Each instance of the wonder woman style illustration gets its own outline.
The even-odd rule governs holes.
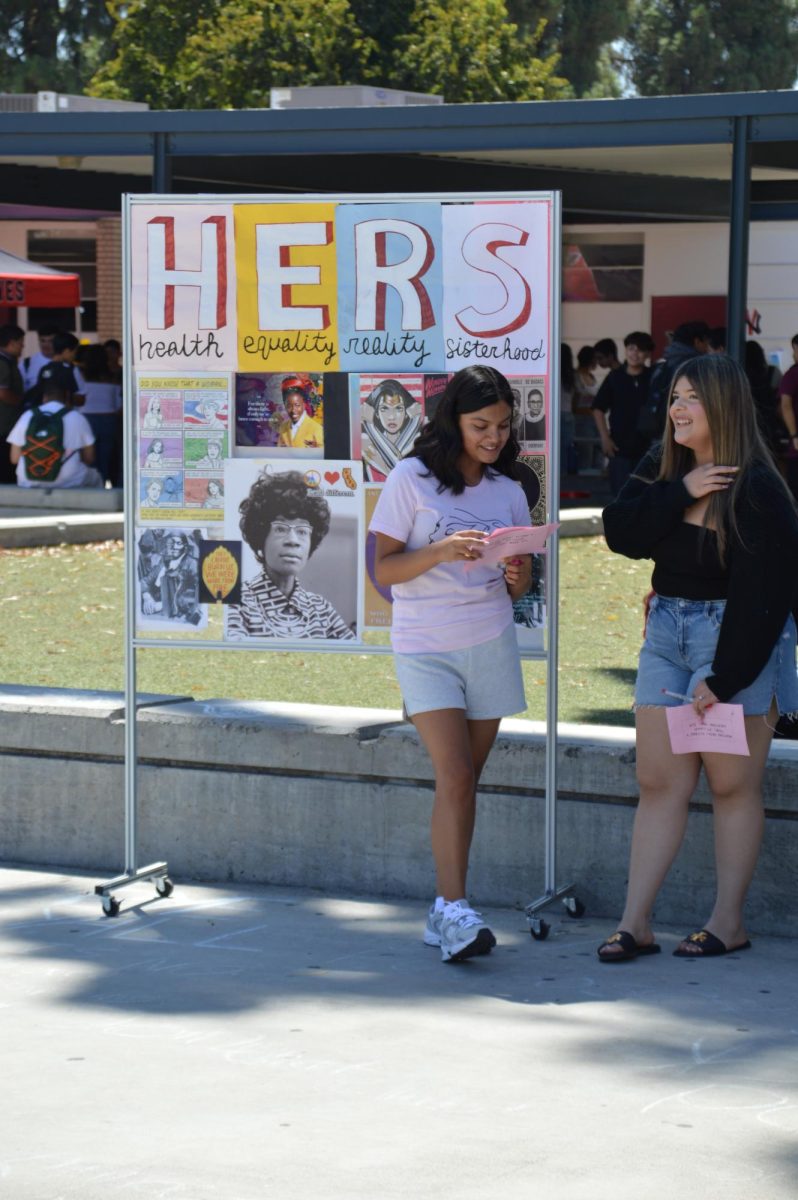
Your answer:
[[[362,454],[366,479],[371,481],[382,482],[393,468],[410,450],[421,428],[422,422],[421,406],[400,382],[394,379],[385,379],[374,388],[363,405],[362,438]]]

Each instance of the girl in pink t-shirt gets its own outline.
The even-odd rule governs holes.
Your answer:
[[[511,602],[525,593],[530,583],[531,559],[513,559],[496,568],[480,565],[480,545],[495,528],[529,524],[529,509],[514,470],[520,447],[512,431],[513,397],[508,380],[493,368],[472,365],[452,376],[433,418],[417,438],[410,456],[397,464],[388,477],[369,527],[376,534],[375,575],[380,586],[391,586],[393,598],[392,645],[405,708],[432,759],[436,783],[432,822],[432,846],[437,878],[437,897],[428,914],[424,944],[440,947],[443,961],[457,961],[492,950],[496,937],[466,900],[466,875],[476,810],[476,787],[502,718],[526,709]]]

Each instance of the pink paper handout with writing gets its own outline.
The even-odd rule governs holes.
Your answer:
[[[667,708],[666,713],[671,747],[674,754],[680,754],[707,751],[749,756],[749,750],[745,731],[743,705],[738,704],[714,703],[700,718],[691,704]]]
[[[556,523],[539,526],[522,526],[501,528],[491,533],[480,547],[480,565],[496,565],[502,559],[543,552],[547,538],[560,526]]]

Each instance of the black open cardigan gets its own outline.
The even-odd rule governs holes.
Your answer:
[[[755,680],[766,664],[791,612],[798,622],[798,513],[773,471],[757,463],[747,470],[737,489],[735,508],[740,537],[728,532],[726,564],[729,575],[727,599],[711,674],[705,681],[720,701],[726,701]],[[646,455],[615,499],[603,512],[605,536],[610,549],[632,559],[655,558],[657,543],[684,519],[684,510],[695,502],[681,480],[656,480],[662,450],[658,447]]]

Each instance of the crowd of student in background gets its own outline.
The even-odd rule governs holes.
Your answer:
[[[55,326],[44,326],[38,332],[40,350],[28,357],[22,358],[25,331],[15,325],[0,326],[0,483],[31,483],[24,465],[12,449],[24,436],[29,413],[43,406],[61,405],[70,413],[70,432],[77,431],[83,450],[92,449],[83,459],[88,466],[90,458],[98,486],[121,487],[123,482],[121,344],[113,338],[102,344],[81,344],[76,336]],[[65,478],[58,478],[51,486],[87,486],[73,481],[77,473],[68,471]]]
[[[569,344],[561,347],[561,475],[606,473],[612,495],[616,495],[650,445],[661,437],[668,402],[669,386],[678,368],[689,359],[707,353],[726,353],[726,329],[709,327],[705,322],[693,321],[677,326],[661,358],[654,361],[654,342],[648,332],[631,331],[623,341],[624,360],[620,361],[616,342],[608,337],[579,349],[575,361]],[[793,494],[798,501],[798,333],[791,342],[793,363],[783,375],[778,366],[768,362],[760,344],[752,339],[745,344],[744,369],[751,388],[761,431]]]

